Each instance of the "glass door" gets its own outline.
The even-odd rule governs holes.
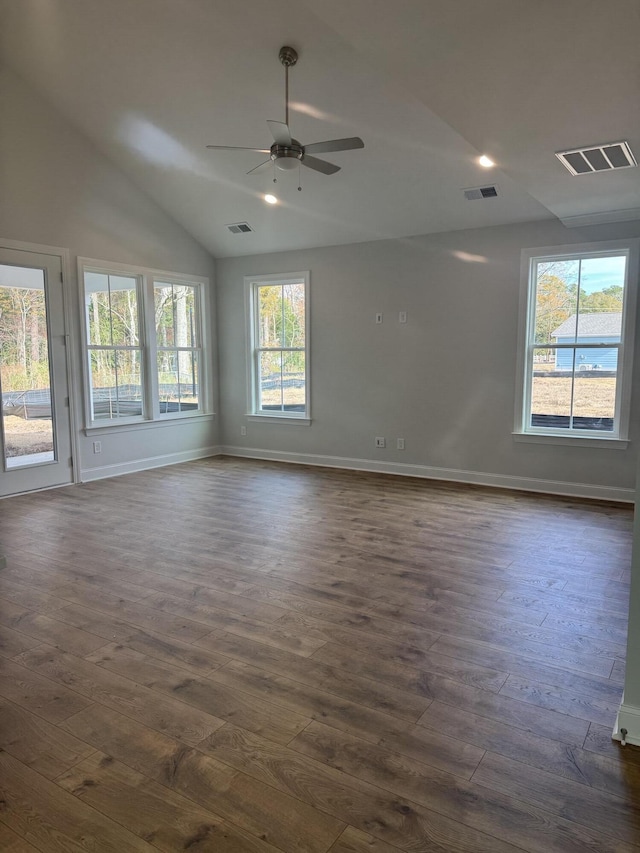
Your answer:
[[[2,405],[0,424],[0,496],[71,483],[73,479],[72,469],[61,258],[56,256],[0,247],[0,389]]]

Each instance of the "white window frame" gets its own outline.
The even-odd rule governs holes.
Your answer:
[[[203,348],[203,287],[197,282],[187,281],[185,276],[177,277],[175,275],[163,277],[154,274],[150,285],[151,289],[151,300],[148,304],[154,308],[152,313],[148,337],[149,343],[149,360],[152,366],[153,378],[151,383],[153,410],[159,420],[175,419],[198,416],[204,413],[202,392],[204,388],[202,380],[205,360]],[[158,346],[155,327],[155,286],[159,284],[170,284],[176,286],[188,286],[194,288],[194,297],[196,320],[192,329],[194,340],[193,345],[189,347],[182,346],[162,347]],[[157,359],[159,351],[175,351],[179,356],[180,352],[197,353],[198,375],[198,409],[194,411],[184,411],[159,413],[160,401]]]
[[[173,421],[212,417],[212,395],[210,387],[210,369],[208,364],[210,351],[208,321],[209,313],[209,279],[203,277],[87,258],[78,258],[78,278],[81,312],[80,321],[82,345],[82,367],[84,398],[84,425],[85,433],[99,434],[122,428],[146,428]],[[92,392],[89,359],[91,349],[86,311],[85,272],[135,278],[137,282],[139,328],[141,359],[142,415],[128,418],[100,419],[94,420],[92,416],[91,396]],[[154,303],[154,287],[156,282],[196,287],[197,313],[197,326],[196,337],[199,343],[199,410],[160,414],[160,409]]]
[[[245,298],[247,360],[247,420],[302,425],[311,425],[311,395],[310,328],[310,271],[287,273],[244,277]],[[304,284],[305,308],[305,412],[267,412],[259,410],[259,355],[257,322],[258,318],[258,307],[257,296],[259,287],[267,285],[280,285],[298,283]]]
[[[526,249],[522,251],[521,269],[520,318],[519,323],[514,438],[523,441],[625,449],[628,443],[629,422],[638,277],[638,260],[640,239],[632,239]],[[627,255],[621,339],[618,351],[617,384],[613,431],[608,433],[595,430],[530,427],[532,368],[536,298],[535,270],[538,262],[612,256]]]

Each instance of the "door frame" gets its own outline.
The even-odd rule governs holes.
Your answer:
[[[60,258],[62,273],[61,291],[62,295],[64,326],[66,343],[65,350],[65,367],[69,400],[69,420],[72,466],[72,483],[77,485],[80,481],[78,428],[77,413],[78,409],[77,400],[77,376],[75,346],[77,335],[71,333],[76,329],[73,310],[75,289],[70,251],[65,248],[30,242],[7,239],[0,237],[0,248],[56,256]]]

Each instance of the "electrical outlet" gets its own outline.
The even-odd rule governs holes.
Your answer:
[[[375,440],[375,446],[378,448],[385,448],[386,444],[386,441],[384,437],[376,437]]]
[[[381,313],[376,313],[375,318],[376,325],[377,324],[382,324],[383,322],[383,314]]]
[[[240,428],[240,432],[241,436],[246,436],[247,433],[246,426],[242,425]]]
[[[399,314],[398,320],[400,324],[406,324],[407,322],[407,312],[405,311],[400,311]]]
[[[101,452],[101,441],[94,441],[93,444],[93,453],[96,454],[100,454]]]
[[[405,442],[404,438],[397,438],[397,449],[400,450],[404,450],[405,448]]]

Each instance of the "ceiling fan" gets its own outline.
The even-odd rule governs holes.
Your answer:
[[[246,173],[253,174],[263,171],[272,164],[284,171],[293,170],[301,164],[309,168],[327,175],[333,174],[339,171],[341,167],[314,156],[319,153],[343,151],[363,148],[365,143],[358,137],[336,139],[304,145],[292,137],[289,127],[289,87],[288,76],[289,68],[297,63],[298,55],[296,50],[284,45],[279,52],[279,59],[285,70],[285,122],[267,120],[274,142],[270,148],[247,148],[236,146],[207,145],[207,149],[252,151],[270,155],[268,159]]]

